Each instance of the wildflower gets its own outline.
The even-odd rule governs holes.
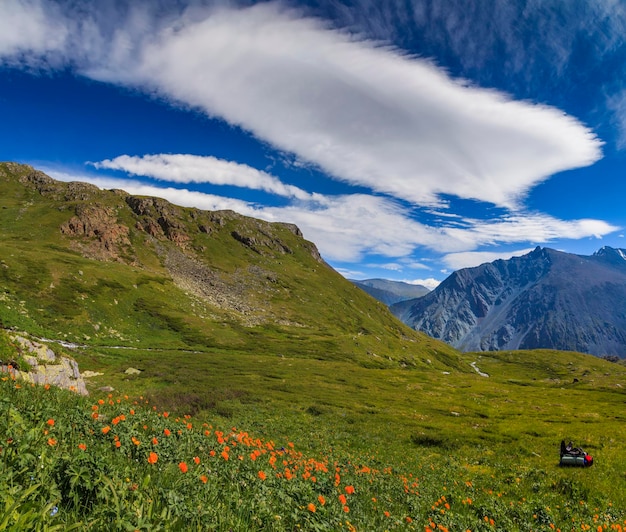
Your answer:
[[[180,462],[178,465],[179,468],[182,473],[186,473],[188,471],[188,467],[186,463],[184,462]]]
[[[113,425],[117,425],[120,421],[120,417],[119,416],[114,418],[111,421]]]
[[[56,506],[53,506],[49,513],[50,516],[53,517],[57,514],[59,510],[58,506],[54,505]]]
[[[169,436],[171,435],[171,431],[169,429],[165,428],[164,431],[165,436]]]
[[[207,483],[208,479],[205,475],[201,475],[200,477],[200,481],[205,484]]]
[[[339,496],[339,500],[342,505],[345,505],[347,502],[346,496],[344,494],[340,494]]]
[[[261,480],[265,480],[267,477],[265,472],[261,470],[258,472],[258,476]]]
[[[193,459],[194,463],[197,465],[201,464],[200,463],[200,458],[197,456],[196,455]]]
[[[229,455],[227,451],[225,450],[223,450],[221,454],[222,458],[227,461],[229,459]]]
[[[49,438],[47,441],[48,445],[51,446],[55,446],[57,444],[57,440],[56,440],[53,438]]]
[[[130,409],[129,413],[131,414],[129,415],[135,415],[135,411],[134,409]]]
[[[131,440],[134,445],[139,446],[140,444],[140,439],[139,441],[135,436],[131,437]]]
[[[83,451],[86,451],[87,446],[85,445],[87,444],[81,443],[79,445],[78,443],[78,448]]]
[[[46,423],[48,426],[53,427],[55,423],[54,419],[50,418],[52,419],[48,419]]]
[[[390,515],[391,515],[389,511],[384,511],[385,518],[386,517],[390,517]]]
[[[118,440],[115,441],[115,446],[116,448],[120,448],[121,446],[121,442]]]
[[[315,513],[316,512],[316,508],[314,504],[313,503],[309,503],[307,506],[307,508],[311,513]]]
[[[348,506],[346,505],[343,506],[343,510],[345,513],[349,513],[350,510]]]
[[[354,494],[355,490],[355,488],[351,485],[345,487],[345,490],[347,494]]]
[[[106,426],[102,428],[102,432],[104,435],[109,434],[107,433],[111,430],[110,426]]]
[[[157,438],[155,437],[153,437],[152,440],[152,444],[154,445],[158,445],[158,443],[159,443]]]
[[[150,452],[147,460],[149,464],[154,464],[158,461],[158,457],[157,453],[153,452]]]
[[[326,502],[326,501],[323,495],[319,495],[318,497],[318,501],[320,505],[324,506]]]

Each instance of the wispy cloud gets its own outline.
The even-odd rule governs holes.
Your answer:
[[[526,254],[532,251],[533,248],[527,248],[527,249],[505,252],[465,252],[448,254],[443,257],[443,261],[450,270],[458,270],[464,268],[474,267],[484,263],[491,262],[500,259],[507,260],[513,257],[518,257]]]
[[[332,177],[419,204],[437,204],[441,193],[515,208],[531,188],[558,171],[589,165],[601,156],[599,139],[576,119],[553,108],[512,100],[500,93],[472,87],[461,80],[454,80],[425,60],[405,56],[400,52],[328,27],[323,22],[273,2],[240,9],[227,8],[199,9],[156,23],[149,10],[137,8],[104,38],[103,23],[91,11],[81,20],[73,10],[60,14],[50,9],[33,21],[44,35],[53,35],[50,28],[71,34],[64,40],[66,60],[84,75],[109,82],[142,88],[239,126],[279,148],[319,166]],[[23,9],[12,17],[18,24],[51,3],[40,0],[9,1]],[[45,42],[33,37],[32,55],[45,55]],[[19,49],[26,54],[29,38],[23,38]],[[12,48],[6,48],[3,55],[10,55]]]
[[[278,195],[294,198],[312,200],[315,196],[297,187],[284,184],[274,176],[246,165],[220,159],[210,156],[199,156],[187,154],[153,154],[155,155],[134,156],[122,155],[113,159],[92,163],[96,169],[105,169],[120,170],[132,175],[149,177],[159,180],[185,184],[194,183],[208,183],[216,185],[229,185],[259,190]]]
[[[172,187],[165,188],[130,180],[71,173],[43,168],[52,177],[65,181],[86,181],[105,189],[120,188],[132,194],[162,197],[178,205],[194,207],[207,210],[234,210],[242,214],[272,222],[281,221],[294,223],[299,226],[306,238],[316,243],[326,260],[342,262],[358,261],[367,255],[383,257],[409,257],[421,248],[447,254],[445,261],[449,266],[471,258],[474,262],[477,257],[502,256],[498,254],[467,253],[486,245],[524,243],[531,239],[539,245],[558,238],[582,238],[613,232],[615,228],[601,221],[589,220],[563,221],[543,215],[518,216],[513,220],[502,220],[498,222],[486,222],[478,220],[464,220],[465,227],[431,227],[411,219],[398,203],[382,197],[362,194],[316,197],[316,201],[298,201],[283,207],[268,207],[240,200]],[[424,266],[419,263],[405,264],[403,270]]]

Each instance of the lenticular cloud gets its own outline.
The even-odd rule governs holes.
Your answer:
[[[66,61],[88,77],[150,91],[246,129],[259,138],[319,167],[332,177],[418,204],[437,204],[442,193],[514,208],[530,189],[554,173],[591,164],[601,156],[601,142],[583,124],[556,109],[513,100],[500,93],[472,87],[449,76],[425,60],[405,56],[400,52],[325,26],[322,22],[274,3],[265,3],[246,8],[195,9],[165,20],[136,9],[131,22],[106,23],[115,29],[107,41],[96,17],[84,17],[85,23],[68,11],[40,29],[48,36],[50,27],[64,29],[68,34],[64,41]],[[29,16],[27,7],[39,6],[38,14],[57,12],[43,9],[45,0],[8,1],[8,6],[22,5],[24,18]],[[42,55],[42,38],[32,44],[32,53]],[[20,54],[24,54],[26,44],[20,40]]]

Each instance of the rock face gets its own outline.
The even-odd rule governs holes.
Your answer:
[[[11,335],[11,340],[16,344],[18,353],[31,369],[27,371],[10,368],[8,363],[1,365],[2,371],[11,373],[25,381],[41,385],[47,384],[70,390],[82,395],[88,395],[84,380],[81,376],[76,361],[66,356],[57,356],[51,348],[41,343],[16,335]]]
[[[591,256],[581,256],[539,247],[527,255],[506,260],[500,260],[473,268],[463,269],[452,274],[432,292],[422,298],[393,305],[390,310],[408,325],[465,351],[549,348],[584,352],[599,356],[614,355],[626,358],[626,250],[605,247]]]

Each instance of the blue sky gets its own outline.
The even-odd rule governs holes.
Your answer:
[[[131,193],[160,196],[178,204],[211,210],[230,209],[256,218],[296,223],[331,265],[347,277],[360,279],[378,277],[425,284],[431,288],[456,269],[527,252],[538,245],[588,255],[605,245],[625,248],[626,208],[626,3],[618,0],[327,0],[264,2],[216,0],[98,0],[0,0],[0,159],[29,163],[58,179],[89,181],[103,188],[122,188]]]

